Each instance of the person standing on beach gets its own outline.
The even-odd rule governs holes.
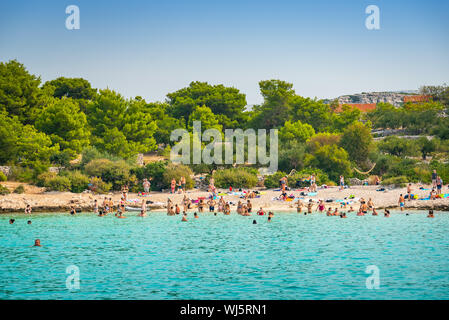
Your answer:
[[[98,203],[96,198],[94,201],[94,213],[97,214],[98,212]]]
[[[150,190],[151,184],[149,180],[145,178],[143,182],[143,186],[145,194],[149,194],[150,192]]]
[[[31,214],[32,210],[32,207],[28,204],[25,209],[25,214]]]
[[[411,192],[412,194],[412,185],[410,182],[407,187],[407,193],[409,201],[413,200],[412,199]]]
[[[344,188],[344,176],[340,176],[340,190],[343,190]]]
[[[441,177],[439,175],[436,180],[437,194],[441,194],[443,183],[443,181]]]
[[[181,186],[184,193],[186,192],[186,179],[183,175],[181,178]]]
[[[432,177],[432,184],[433,188],[436,188],[437,184],[437,171],[435,170],[433,170]]]
[[[171,180],[171,193],[173,194],[175,193],[176,181],[174,178]]]
[[[405,204],[405,200],[402,194],[401,193],[398,201],[401,211],[405,210],[404,209]]]

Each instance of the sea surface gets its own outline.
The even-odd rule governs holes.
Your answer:
[[[204,213],[196,220],[190,212],[187,222],[181,222],[181,216],[168,216],[164,213],[151,213],[145,218],[136,217],[136,213],[128,213],[126,219],[118,219],[114,216],[98,217],[91,213],[83,213],[76,216],[66,214],[0,215],[0,299],[449,299],[449,214],[437,212],[435,218],[426,218],[427,212],[412,212],[408,215],[393,211],[390,218],[367,216],[360,217],[351,214],[345,219],[318,214],[276,213],[271,223],[266,216],[245,217],[234,214],[227,216]],[[33,247],[34,239],[40,239],[43,247]],[[10,217],[17,219],[13,225],[8,224]],[[33,220],[29,226],[26,220]]]

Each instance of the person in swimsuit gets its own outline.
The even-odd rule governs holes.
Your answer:
[[[320,200],[319,204],[318,204],[317,208],[321,214],[322,213],[325,211],[325,208],[326,210],[323,200]]]
[[[251,213],[252,211],[252,204],[250,200],[247,200],[247,205],[248,213]]]
[[[407,187],[407,193],[409,202],[410,201],[412,201],[412,185],[410,182]]]
[[[180,208],[177,203],[175,206],[175,212],[177,215],[180,214]]]
[[[183,214],[182,220],[180,221],[185,222],[189,221],[187,219],[187,214]]]
[[[41,247],[42,246],[40,240],[41,239],[36,239],[34,245],[36,247]]]
[[[296,202],[297,206],[297,212],[300,213],[302,212],[302,209],[304,205],[301,200],[298,199],[297,204]]]
[[[70,208],[70,213],[71,215],[75,215],[76,213],[76,211],[74,207],[72,205]]]
[[[171,180],[171,193],[173,194],[175,193],[176,181],[174,178]]]
[[[209,208],[209,212],[214,212],[215,208],[215,201],[212,199],[211,198],[208,202]]]
[[[405,204],[405,200],[402,194],[401,193],[398,201],[401,211],[405,210],[404,209]]]
[[[198,205],[199,212],[203,212],[204,210],[204,204],[205,206],[203,199],[200,199]]]
[[[307,213],[310,214],[312,213],[313,206],[313,202],[311,201],[310,200],[307,206]]]
[[[434,211],[433,210],[429,210],[428,216],[426,217],[430,218],[434,218]]]
[[[384,217],[390,217],[390,211],[388,209],[384,209]]]
[[[265,214],[262,207],[260,207],[260,209],[257,213],[257,215],[264,215]]]

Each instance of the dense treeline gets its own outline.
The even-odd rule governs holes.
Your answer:
[[[400,109],[388,104],[379,104],[375,111],[365,114],[349,106],[343,106],[342,111],[336,113],[337,103],[327,104],[320,100],[303,97],[294,92],[292,84],[278,80],[266,80],[259,83],[263,103],[255,106],[251,111],[246,110],[246,96],[235,88],[194,81],[187,87],[168,94],[164,102],[148,102],[140,97],[127,99],[119,93],[109,89],[94,89],[86,79],[62,77],[42,84],[40,77],[30,74],[22,64],[14,60],[0,64],[0,164],[13,166],[12,178],[48,185],[53,181],[63,189],[82,190],[78,183],[86,184],[89,176],[96,176],[99,189],[117,189],[120,183],[139,185],[138,180],[148,174],[161,178],[153,187],[161,189],[164,173],[168,170],[177,171],[167,163],[152,164],[146,168],[135,168],[134,162],[136,154],[157,151],[167,155],[171,147],[170,134],[176,127],[191,130],[193,121],[202,121],[202,130],[213,128],[223,131],[229,128],[279,129],[279,170],[288,173],[294,168],[300,175],[319,172],[323,183],[337,182],[340,175],[363,177],[352,169],[368,170],[376,163],[372,173],[386,177],[405,176],[409,179],[425,181],[431,169],[438,168],[444,177],[449,178],[446,162],[449,136],[448,107],[448,87],[423,87],[423,93],[431,95],[433,100],[425,103],[407,104]],[[404,134],[434,136],[433,140],[425,138],[413,140],[391,137],[375,142],[371,133],[372,128],[402,129]],[[184,175],[193,171],[210,173],[216,166],[196,165],[180,168]],[[56,176],[45,172],[51,164],[71,169]],[[218,180],[230,183],[232,172],[226,172],[216,176]],[[83,153],[83,163],[69,163]],[[255,184],[257,180],[247,178],[248,184]],[[432,156],[432,162],[427,163],[428,156]]]

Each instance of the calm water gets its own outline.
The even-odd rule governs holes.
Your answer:
[[[127,219],[120,219],[110,216],[100,218],[90,214],[83,214],[73,217],[67,214],[41,214],[32,216],[32,226],[25,223],[30,218],[23,215],[0,215],[0,299],[449,299],[449,214],[437,214],[435,219],[427,219],[425,212],[406,215],[393,213],[391,218],[366,216],[357,218],[353,213],[346,219],[315,214],[306,216],[293,213],[276,214],[273,222],[267,223],[266,217],[216,216],[205,214],[196,220],[190,215],[188,223],[182,223],[179,216],[169,217],[162,213],[151,213],[149,217],[139,218],[130,212]],[[366,268],[374,264],[380,269],[380,290],[366,289]],[[66,289],[66,267],[76,265],[80,271],[80,290]],[[41,239],[43,247],[32,247],[35,238]],[[8,220],[12,217],[16,219],[15,224],[9,225]],[[259,222],[256,226],[251,223],[254,218]]]

